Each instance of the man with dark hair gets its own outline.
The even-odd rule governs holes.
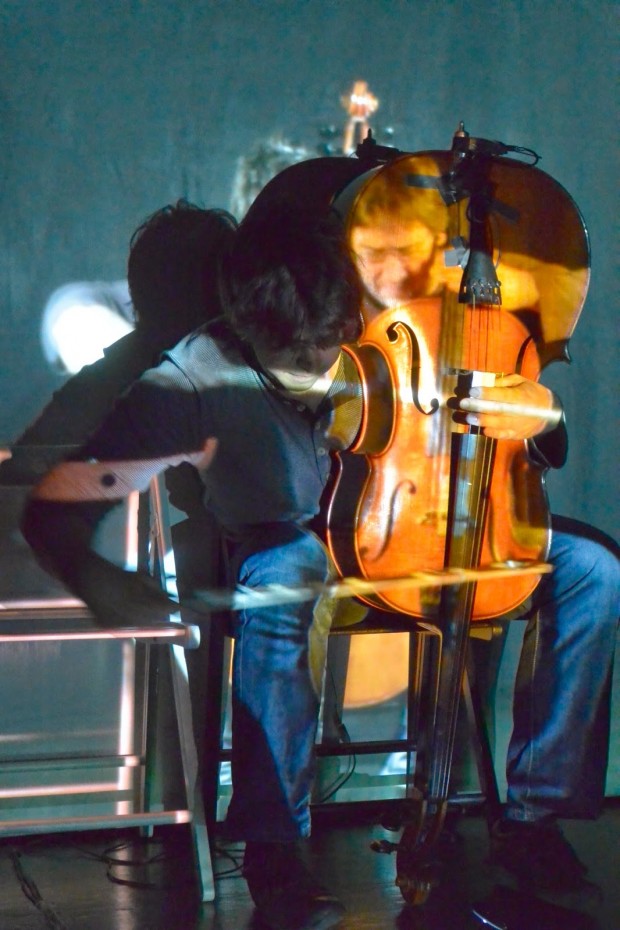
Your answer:
[[[334,403],[359,405],[359,397],[346,397],[347,358],[339,346],[360,336],[360,283],[336,218],[308,221],[301,215],[277,211],[241,226],[226,262],[227,314],[184,339],[134,385],[76,457],[55,467],[35,489],[24,519],[24,534],[39,556],[88,605],[102,625],[134,625],[170,614],[169,600],[138,575],[127,573],[100,558],[90,548],[94,528],[109,509],[132,489],[145,487],[152,475],[184,460],[202,470],[208,500],[225,536],[231,581],[251,587],[273,584],[301,585],[328,579],[329,563],[325,548],[307,526],[316,514],[330,468],[330,450],[342,447],[336,431]],[[327,634],[324,605],[319,601],[268,609],[248,608],[235,616],[236,649],[233,682],[233,795],[227,821],[227,836],[246,841],[244,873],[259,912],[273,928],[330,927],[340,920],[342,906],[306,873],[296,842],[309,834],[313,751],[322,683],[308,661],[312,626],[319,624],[323,641]]]
[[[161,348],[168,348],[185,335],[221,313],[217,269],[223,254],[231,244],[237,224],[233,216],[222,209],[204,209],[182,199],[155,211],[131,236],[127,272],[128,284],[138,328],[161,334],[161,341],[169,340]]]
[[[236,223],[231,215],[219,209],[204,209],[183,200],[155,211],[132,235],[128,263],[128,282],[136,323],[135,329],[105,349],[103,358],[83,368],[60,388],[36,419],[12,445],[12,457],[0,467],[0,479],[4,483],[30,484],[38,478],[73,446],[79,446],[98,425],[121,393],[148,368],[155,364],[164,350],[220,312],[220,300],[217,286],[219,261],[233,240]]]

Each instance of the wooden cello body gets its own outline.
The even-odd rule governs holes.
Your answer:
[[[490,256],[502,293],[496,303],[483,291],[467,302],[462,300],[463,261],[458,265],[458,251],[471,252],[471,197],[447,205],[439,188],[454,166],[453,152],[429,152],[401,156],[352,182],[337,202],[345,217],[349,241],[368,293],[363,337],[349,350],[359,370],[364,392],[364,421],[351,454],[362,455],[361,464],[344,455],[328,522],[328,542],[341,573],[374,579],[413,571],[444,568],[460,543],[473,549],[462,558],[479,566],[543,560],[549,545],[549,517],[544,485],[544,468],[533,459],[527,443],[521,440],[483,441],[455,410],[454,398],[467,390],[470,379],[517,372],[535,381],[549,360],[568,359],[567,346],[585,298],[589,279],[589,248],[582,216],[565,190],[542,171],[515,160],[484,158],[485,212],[482,222]],[[511,612],[526,600],[537,581],[515,576],[514,586],[478,583],[471,620],[484,620]],[[455,441],[490,447],[479,455],[492,457],[480,475],[466,478],[479,482],[475,493],[485,507],[471,499],[472,515],[461,511],[454,454]],[[437,611],[437,591],[381,594],[384,608],[431,620]],[[408,253],[433,240],[424,273],[407,272]]]

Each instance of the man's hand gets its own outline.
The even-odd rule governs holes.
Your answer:
[[[470,425],[479,426],[487,436],[497,439],[525,440],[554,428],[561,419],[562,411],[552,391],[541,384],[516,374],[496,378],[494,387],[475,387],[470,389],[469,396],[460,400],[460,409],[467,412],[466,420]]]

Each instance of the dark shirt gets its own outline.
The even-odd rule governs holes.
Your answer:
[[[92,364],[85,366],[67,381],[54,393],[49,403],[11,446],[12,457],[0,465],[0,483],[8,485],[33,485],[56,463],[78,449],[93,432],[111,410],[119,396],[147,369],[157,364],[165,344],[160,335],[137,328],[105,349],[103,357]]]
[[[266,376],[245,358],[240,346],[221,323],[198,331],[164,354],[161,364],[143,375],[81,450],[80,458],[114,461],[166,457],[201,450],[208,438],[217,439],[216,453],[208,469],[202,475],[209,505],[221,525],[235,534],[248,524],[288,521],[307,523],[318,511],[319,501],[330,471],[330,451],[342,448],[346,440],[334,431],[336,405],[361,405],[358,387],[347,393],[344,355],[334,383],[316,412],[278,392]]]

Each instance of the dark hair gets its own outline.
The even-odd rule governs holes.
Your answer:
[[[175,204],[170,204],[153,213],[132,235],[128,263],[128,283],[138,326],[180,338],[221,313],[218,282],[221,257],[230,247],[235,234],[236,220],[225,210],[201,208],[184,200],[180,200]]]
[[[223,282],[224,311],[234,332],[244,343],[264,345],[276,350],[304,345],[323,347],[354,341],[360,336],[362,325],[361,316],[362,286],[345,240],[341,222],[335,213],[318,215],[279,203],[241,222],[232,250],[226,261]]]

